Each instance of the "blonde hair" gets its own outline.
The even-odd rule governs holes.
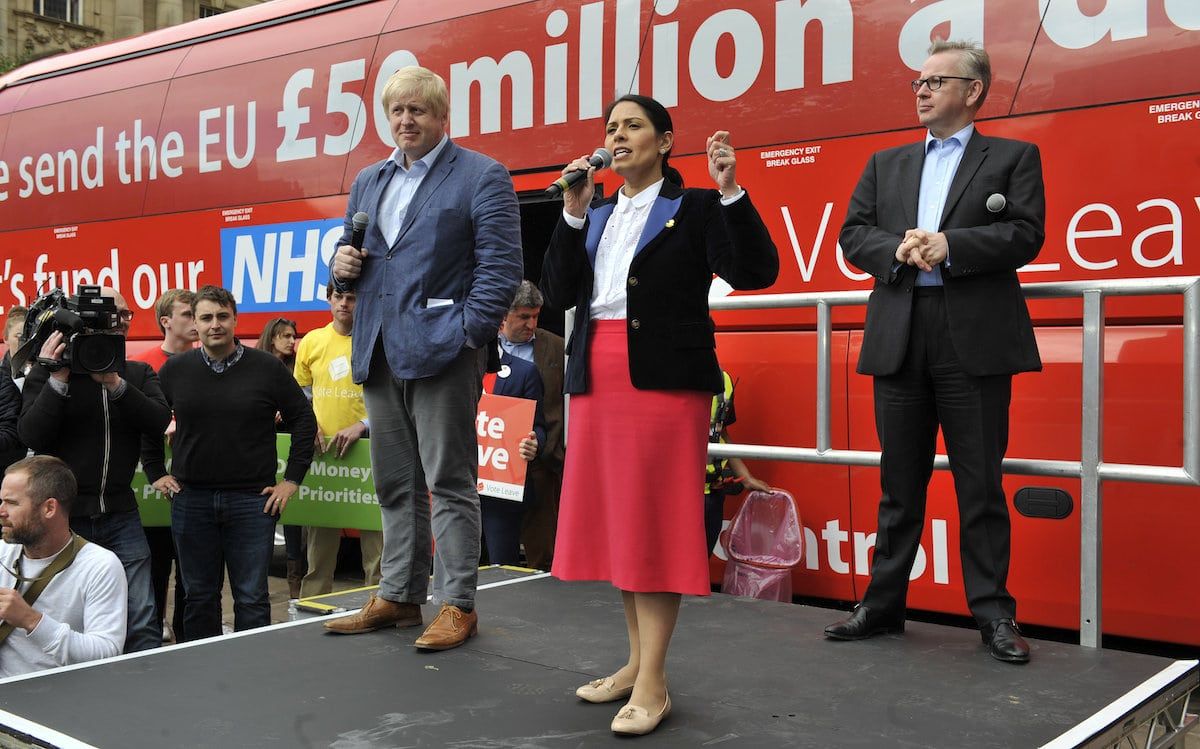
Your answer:
[[[178,302],[186,305],[191,308],[195,293],[186,289],[170,289],[162,294],[155,303],[156,321],[162,334],[167,333],[161,319],[163,317],[172,317],[174,310],[174,304]]]
[[[430,70],[419,66],[406,66],[393,73],[384,86],[381,96],[381,103],[386,112],[389,108],[390,104],[406,95],[412,95],[424,102],[428,107],[431,113],[438,117],[448,116],[449,104],[449,95],[447,85],[442,77]]]

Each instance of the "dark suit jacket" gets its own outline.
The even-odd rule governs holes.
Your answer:
[[[978,377],[1041,370],[1041,364],[1028,311],[1015,270],[1035,259],[1043,244],[1045,204],[1040,155],[1036,145],[1020,141],[987,137],[976,130],[967,144],[945,204],[940,230],[948,237],[949,259],[941,267],[951,340],[964,372]],[[868,304],[865,335],[857,372],[885,376],[896,372],[903,362],[908,340],[916,267],[903,265],[896,269],[895,252],[907,229],[916,227],[919,189],[925,150],[924,141],[873,154],[852,196],[839,240],[848,260],[877,279]],[[997,193],[1006,197],[1007,205],[997,214],[987,211],[987,197]]]
[[[538,328],[534,341],[534,363],[545,387],[542,404],[546,425],[546,442],[533,464],[555,473],[561,473],[564,459],[563,380],[564,352],[564,339],[549,331]]]
[[[500,370],[497,374],[492,394],[496,395],[535,400],[535,414],[533,426],[539,445],[539,455],[546,442],[546,427],[542,404],[544,390],[541,378],[534,364],[504,352],[500,358]]]
[[[631,381],[638,389],[682,389],[718,392],[722,384],[715,354],[714,325],[709,315],[708,294],[714,271],[736,289],[760,289],[774,284],[779,267],[777,250],[748,195],[728,206],[721,206],[718,190],[685,189],[666,181],[652,207],[629,271],[627,283],[627,323]],[[576,307],[576,326],[566,349],[571,356],[564,379],[564,392],[579,393],[587,390],[588,324],[593,287],[595,257],[601,235],[618,199],[615,195],[589,208],[585,226],[577,231],[560,218],[545,257],[541,287],[550,305],[564,309]]]
[[[371,216],[362,247],[369,252],[360,277],[354,285],[358,298],[354,319],[352,365],[354,382],[364,383],[376,342],[380,337],[395,378],[412,380],[441,372],[466,347],[477,349],[496,341],[496,332],[523,276],[519,209],[509,172],[495,160],[449,141],[413,196],[395,244],[388,246],[376,219],[384,187],[386,160],[368,166],[357,175],[350,192],[341,245],[350,244],[353,214],[362,210]]]

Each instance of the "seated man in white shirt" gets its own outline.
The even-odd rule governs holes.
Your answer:
[[[76,494],[76,479],[64,462],[52,456],[34,456],[14,463],[5,472],[0,491],[0,525],[3,537],[0,551],[0,678],[118,655],[125,640],[127,596],[124,569],[114,553],[73,535],[69,527],[70,505]]]

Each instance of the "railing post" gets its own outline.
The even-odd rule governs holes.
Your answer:
[[[1200,486],[1200,378],[1194,375],[1200,371],[1200,277],[1095,280],[1021,285],[1028,298],[1082,297],[1085,302],[1082,345],[1081,454],[1079,462],[1071,461],[1005,458],[1004,470],[1021,474],[1080,479],[1080,641],[1083,646],[1098,647],[1101,641],[1102,544],[1102,480],[1115,480],[1186,486]],[[1183,363],[1184,369],[1183,424],[1184,448],[1181,466],[1103,463],[1104,305],[1106,296],[1145,296],[1164,294],[1183,294]],[[710,455],[857,466],[879,466],[880,452],[831,448],[831,307],[867,304],[869,293],[862,291],[728,297],[712,301],[712,308],[736,310],[817,307],[817,448],[746,445],[710,445]],[[948,468],[947,456],[938,455],[934,465],[936,471]]]
[[[824,300],[817,302],[817,384],[816,417],[817,426],[816,449],[819,453],[831,449],[831,312],[829,304]]]
[[[1100,290],[1083,291],[1084,306],[1082,352],[1081,466],[1080,645],[1087,647],[1099,647],[1101,638],[1102,486],[1098,469],[1103,457],[1104,296]]]

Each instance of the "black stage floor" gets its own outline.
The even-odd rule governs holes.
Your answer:
[[[419,630],[388,630],[357,636],[326,636],[319,618],[0,683],[0,724],[48,745],[64,747],[332,747],[336,749],[400,747],[518,748],[623,745],[607,728],[620,703],[594,706],[575,699],[574,688],[623,664],[624,625],[619,595],[605,584],[567,584],[545,576],[493,568],[483,572],[478,599],[480,634],[458,650],[423,653],[410,647]],[[1196,663],[1036,640],[1031,664],[1020,668],[989,659],[976,631],[912,622],[906,634],[853,643],[825,641],[821,629],[839,614],[830,610],[717,596],[685,599],[669,665],[674,712],[654,735],[633,740],[644,746],[699,747],[1079,747],[1171,693],[1187,692],[1200,681]]]

